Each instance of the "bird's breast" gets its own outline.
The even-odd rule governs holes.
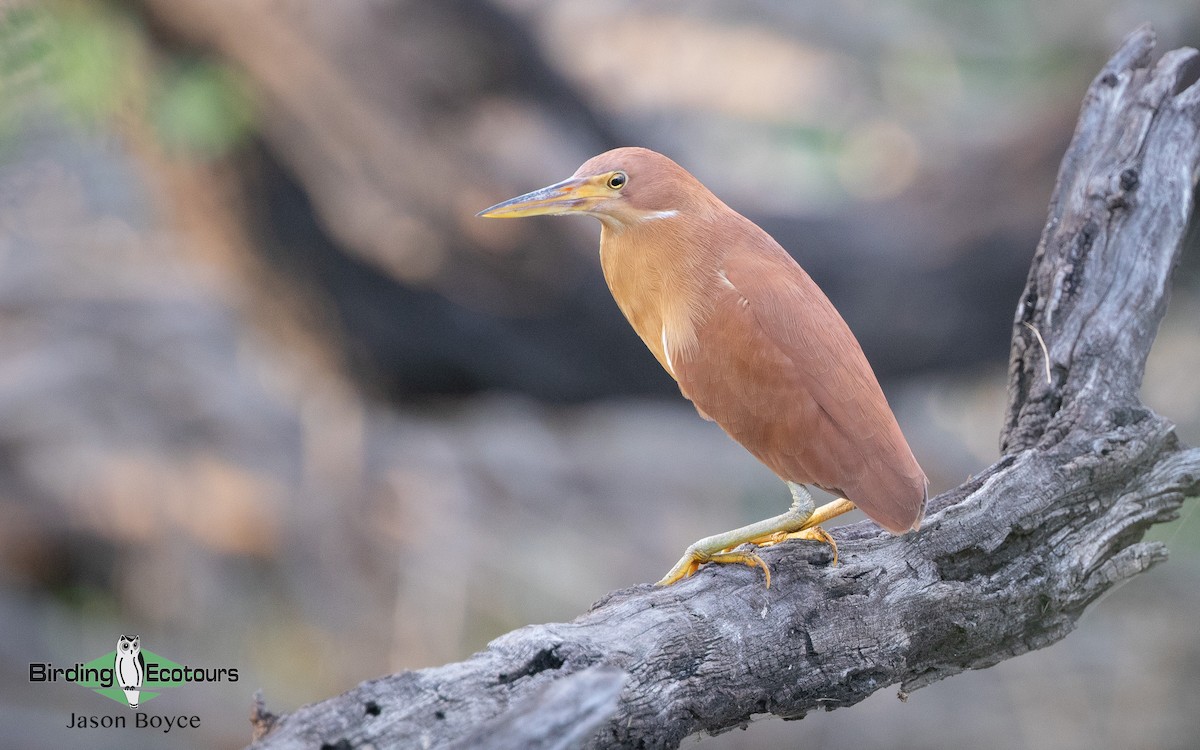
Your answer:
[[[605,230],[602,234],[600,258],[604,276],[616,303],[635,331],[663,367],[677,380],[675,368],[680,360],[691,355],[697,346],[697,328],[702,322],[710,306],[692,277],[694,272],[668,253],[669,249],[625,233],[617,234]]]

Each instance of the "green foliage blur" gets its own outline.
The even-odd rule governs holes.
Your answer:
[[[237,148],[254,131],[255,119],[251,98],[242,77],[228,65],[191,54],[167,54],[150,47],[141,21],[111,3],[64,1],[39,4],[24,4],[0,10],[0,153],[11,146],[15,133],[49,109],[78,128],[91,131],[147,126],[159,144],[171,155],[204,160],[217,158]]]

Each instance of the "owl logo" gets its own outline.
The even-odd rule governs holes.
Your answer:
[[[119,638],[115,655],[114,671],[118,683],[125,693],[127,701],[132,709],[137,709],[139,705],[140,689],[143,683],[145,672],[145,661],[141,653],[140,636],[129,637],[122,634]]]

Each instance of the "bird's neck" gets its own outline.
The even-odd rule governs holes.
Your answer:
[[[696,344],[696,331],[710,312],[711,286],[717,283],[721,259],[709,240],[712,234],[689,224],[680,217],[672,217],[630,226],[602,228],[600,248],[601,264],[606,281],[619,307],[643,341],[668,371],[674,375],[672,364],[687,356]]]

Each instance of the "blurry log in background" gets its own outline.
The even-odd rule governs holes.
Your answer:
[[[620,317],[598,273],[595,226],[576,221],[476,222],[477,209],[568,175],[589,155],[619,144],[641,144],[672,154],[729,203],[769,229],[823,285],[860,337],[936,490],[955,484],[995,456],[1010,320],[1084,86],[1121,36],[1145,18],[1157,23],[1163,49],[1198,42],[1200,12],[1183,0],[1067,7],[845,3],[812,11],[792,3],[475,1],[371,2],[152,0],[130,2],[7,3],[0,16],[0,622],[11,636],[0,650],[0,720],[17,746],[60,747],[67,713],[107,710],[73,685],[28,685],[27,661],[73,664],[111,649],[117,633],[140,633],[147,648],[186,664],[234,663],[244,675],[236,685],[188,686],[156,700],[206,719],[201,732],[164,738],[180,746],[241,746],[250,692],[263,686],[270,705],[288,709],[389,671],[458,659],[513,626],[573,616],[610,588],[656,578],[694,538],[778,511],[786,500],[774,477],[690,409]],[[1186,746],[1200,729],[1185,700],[1200,678],[1200,645],[1195,638],[1198,521],[1158,531],[1176,554],[1171,563],[1100,605],[1080,633],[1048,651],[928,689],[904,706],[882,695],[853,710],[708,740],[712,747],[769,747],[803,738],[860,747],[976,744],[1059,747]],[[1200,436],[1195,249],[1190,250],[1147,377],[1146,396],[1193,444]],[[127,745],[160,747],[162,738],[130,732]]]

